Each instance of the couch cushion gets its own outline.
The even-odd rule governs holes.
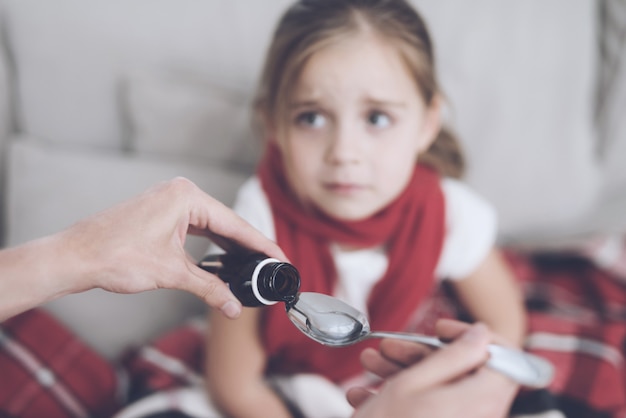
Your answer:
[[[502,239],[508,241],[536,238],[553,239],[580,229],[579,219],[593,208],[601,185],[600,170],[597,164],[592,122],[596,64],[595,3],[584,0],[528,0],[516,2],[504,2],[500,0],[478,0],[467,2],[460,0],[412,0],[422,11],[429,24],[434,40],[442,84],[449,101],[449,120],[459,134],[468,155],[469,165],[467,181],[495,205],[500,215]]]
[[[9,225],[8,244],[13,245],[65,228],[79,219],[139,193],[153,184],[180,175],[189,178],[210,194],[227,204],[231,203],[239,186],[247,175],[214,167],[163,160],[99,153],[80,152],[43,145],[29,138],[15,138],[11,145],[8,184],[7,226]],[[127,344],[140,343],[146,338],[177,323],[186,316],[201,313],[205,308],[199,299],[182,292],[162,290],[135,295],[117,295],[98,290],[72,295],[52,302],[46,306],[54,312],[71,328],[109,358],[114,358]],[[187,246],[193,256],[199,259],[209,244],[205,239],[190,237]]]
[[[578,228],[581,215],[592,212],[601,182],[591,130],[595,57],[595,3],[584,0],[525,1],[512,3],[495,0],[411,0],[424,14],[433,33],[443,85],[450,100],[450,122],[461,136],[469,157],[468,182],[495,204],[500,214],[502,240],[514,241],[536,236],[551,239]],[[275,22],[290,0],[217,0],[202,2],[191,0],[110,0],[87,4],[79,0],[6,0],[10,41],[19,74],[20,127],[48,142],[98,148],[132,148],[132,140],[122,124],[124,111],[119,106],[121,81],[136,70],[182,70],[198,74],[206,80],[252,92],[268,40]],[[155,126],[142,125],[146,133]],[[215,133],[230,128],[218,126]],[[219,149],[208,144],[204,150]],[[148,146],[139,150],[156,151]]]
[[[253,135],[250,93],[235,87],[227,87],[223,83],[213,82],[195,74],[180,72],[137,71],[129,75],[126,81],[122,99],[127,116],[131,133],[128,147],[142,155],[170,157],[182,157],[190,161],[210,162],[222,165],[244,167],[251,172],[260,153],[260,139]]]
[[[195,0],[104,0],[87,3],[80,0],[5,0],[11,48],[18,69],[19,121],[22,130],[50,142],[109,148],[123,147],[125,138],[121,111],[118,106],[120,83],[124,75],[137,69],[163,68],[179,68],[196,71],[213,80],[250,89],[256,80],[263,54],[275,20],[290,0],[257,1],[253,0],[238,1],[226,0],[199,1]]]

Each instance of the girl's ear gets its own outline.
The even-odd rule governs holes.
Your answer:
[[[436,94],[432,99],[431,102],[425,111],[425,115],[423,127],[422,142],[420,145],[420,153],[426,151],[438,136],[442,126],[442,98],[440,94]]]
[[[266,112],[257,109],[256,114],[256,120],[264,141],[265,143],[276,142],[276,129],[275,124],[267,114]]]

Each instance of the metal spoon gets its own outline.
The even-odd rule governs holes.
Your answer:
[[[393,332],[372,331],[366,316],[358,310],[338,299],[324,294],[309,292],[301,292],[295,302],[287,305],[287,314],[292,323],[302,332],[312,339],[324,345],[338,347],[350,345],[369,338],[393,338],[411,341],[438,348],[447,345],[435,337],[416,334]],[[520,384],[527,387],[538,388],[546,387],[552,380],[554,372],[553,365],[546,360],[523,351],[494,344],[490,344],[488,348],[491,357],[485,363],[491,368],[509,377]]]

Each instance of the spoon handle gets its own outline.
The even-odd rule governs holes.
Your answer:
[[[367,336],[367,338],[390,338],[414,342],[419,343],[433,347],[438,348],[444,346],[445,344],[435,337],[425,335],[408,333],[397,332],[375,331],[371,331]]]
[[[542,358],[521,350],[494,344],[489,344],[488,349],[490,356],[486,363],[490,368],[499,372],[507,376],[518,383],[524,386],[534,388],[542,388],[548,386],[552,380],[554,373],[554,369],[551,363]],[[391,338],[415,342],[438,348],[447,345],[435,337],[417,334],[394,332],[375,331],[368,334],[366,338]]]

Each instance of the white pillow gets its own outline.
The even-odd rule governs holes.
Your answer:
[[[142,71],[130,74],[126,80],[124,94],[130,133],[129,147],[140,155],[146,155],[166,157],[183,157],[188,160],[205,161],[226,165],[232,165],[250,168],[254,166],[260,149],[252,131],[252,121],[249,94],[227,86],[222,83],[205,81],[202,77],[178,72],[156,72]]]

